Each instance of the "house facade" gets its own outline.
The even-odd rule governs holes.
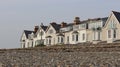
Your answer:
[[[72,44],[87,43],[85,42],[90,43],[96,44],[99,43],[107,43],[120,42],[120,12],[112,11],[109,17],[99,18],[89,19],[82,21],[81,21],[79,17],[75,17],[74,21],[71,23],[67,23],[63,22],[60,24],[58,24],[54,22],[50,23],[48,26],[44,26],[42,23],[40,26],[35,26],[34,31],[29,31],[25,30],[22,35],[20,40],[21,42],[21,47],[23,48],[34,47],[38,45],[47,45],[45,46],[60,45],[64,44],[67,45]]]
[[[33,44],[33,37],[31,36],[34,36],[34,32],[32,31],[24,30],[22,34],[21,41],[20,39],[22,49],[23,48],[34,47]]]
[[[120,40],[120,12],[112,11],[107,21],[106,22],[105,26],[103,28],[102,35],[105,35],[101,38],[104,38],[101,40],[106,41],[107,41],[107,43],[119,42]]]
[[[45,44],[46,31],[47,27],[48,26],[44,26],[42,23],[39,28],[39,26],[38,25],[38,30],[37,31],[34,35],[34,39],[33,37],[34,42],[34,46]]]
[[[60,25],[54,22],[50,23],[50,24],[46,30],[46,40],[45,38],[46,42],[45,40],[45,45],[49,46],[57,44],[57,34],[59,33]]]

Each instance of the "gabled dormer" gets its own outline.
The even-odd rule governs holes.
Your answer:
[[[33,31],[31,34],[28,34],[28,38],[29,40],[33,40],[35,34],[34,33]]]
[[[119,33],[120,31],[119,32],[120,26],[120,12],[112,11],[106,22],[106,23],[103,29],[103,31],[104,29],[103,34],[106,34],[107,42],[110,43],[115,42],[115,41],[120,39]]]
[[[21,37],[20,41],[24,41],[29,38],[29,35],[35,31],[24,30]]]
[[[50,23],[51,24],[47,27],[46,32],[48,34],[53,34],[54,32],[54,34],[59,32],[59,31],[61,27],[61,25],[54,22]]]
[[[48,26],[44,26],[42,22],[38,30],[35,35],[38,37],[42,37],[40,36],[45,37],[46,31],[46,30]]]
[[[120,12],[112,11],[106,22],[105,26],[103,27],[107,27],[107,29],[113,28],[117,28],[115,27],[120,24]]]

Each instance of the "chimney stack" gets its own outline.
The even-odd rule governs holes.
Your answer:
[[[80,18],[79,17],[75,17],[74,24],[76,25],[80,23]]]
[[[61,27],[65,27],[67,24],[68,23],[62,22],[61,25]]]
[[[35,26],[34,31],[36,34],[37,30],[38,32],[39,26]]]

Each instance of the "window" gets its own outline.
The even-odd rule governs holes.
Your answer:
[[[111,28],[111,24],[110,22],[108,26],[109,28],[110,30]]]
[[[98,32],[98,40],[100,40],[100,32]]]
[[[46,39],[46,44],[48,44],[48,39]]]
[[[67,36],[67,42],[69,42],[69,36]]]
[[[49,29],[49,33],[52,34],[53,32],[52,28],[50,31]]]
[[[63,43],[63,37],[61,37],[61,43]]]
[[[78,34],[76,34],[76,41],[78,41]]]
[[[33,46],[33,40],[32,42],[32,48]]]
[[[51,39],[49,39],[49,44],[51,44]]]
[[[109,28],[111,29],[112,28],[116,28],[116,23],[115,25],[114,20],[112,20],[109,24]]]
[[[74,35],[72,35],[72,41],[74,41]]]
[[[76,25],[72,27],[75,29],[73,30],[76,30],[80,28],[78,27],[80,26]]]
[[[28,47],[31,47],[29,45],[29,41],[28,43]]]
[[[67,31],[73,30],[73,28],[74,27],[71,26],[67,27]]]
[[[113,28],[116,28],[116,25],[113,21]]]
[[[81,27],[83,29],[87,26],[84,24],[82,24]]]
[[[59,42],[59,36],[58,38],[58,44]]]
[[[55,37],[54,39],[54,45],[55,43]]]
[[[111,38],[111,30],[108,30],[108,38]]]
[[[81,35],[83,36],[83,40],[85,40],[85,34]]]
[[[116,37],[116,30],[113,30],[113,35],[115,39]]]
[[[45,33],[42,31],[38,34],[41,36]]]
[[[23,43],[23,48],[25,48],[25,43]]]

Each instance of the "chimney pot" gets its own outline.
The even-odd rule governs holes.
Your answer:
[[[75,17],[75,19],[81,19],[79,17]]]
[[[74,24],[76,25],[80,23],[80,18],[79,17],[75,17]]]
[[[34,31],[36,34],[37,30],[38,32],[39,26],[35,26]]]
[[[62,22],[61,25],[61,27],[65,27],[67,24],[68,23]]]

